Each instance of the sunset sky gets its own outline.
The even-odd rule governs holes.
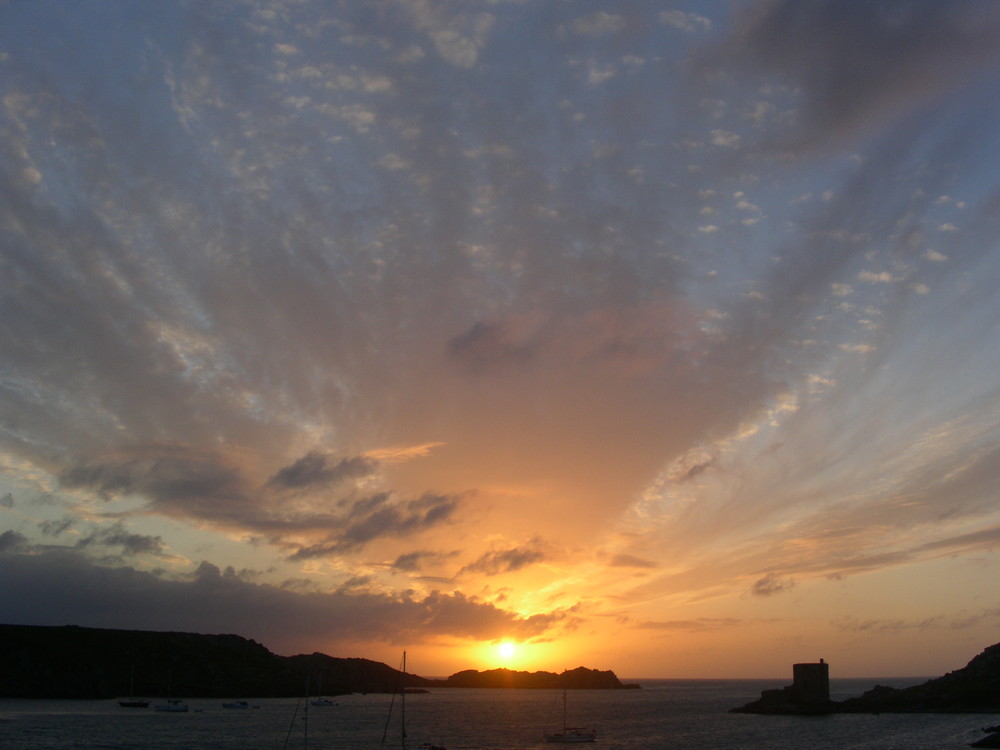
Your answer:
[[[283,655],[314,651],[397,663],[404,647],[415,673],[443,676],[464,668],[612,669],[621,677],[786,677],[793,662],[827,659],[833,676],[937,675],[961,666],[1000,636],[1000,4],[993,0],[669,1],[629,0],[1,1],[0,25],[0,622],[242,634]]]

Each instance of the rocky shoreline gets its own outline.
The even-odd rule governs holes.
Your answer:
[[[1000,748],[1000,725],[989,727],[984,727],[983,732],[987,733],[987,736],[976,742],[971,744],[970,747],[981,748]]]

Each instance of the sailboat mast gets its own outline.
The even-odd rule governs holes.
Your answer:
[[[401,747],[405,750],[406,744],[405,709],[406,683],[406,652],[404,649],[402,659],[401,699]]]

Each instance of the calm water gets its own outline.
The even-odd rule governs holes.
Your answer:
[[[815,717],[767,717],[727,713],[728,709],[756,699],[762,689],[787,685],[789,680],[759,681],[642,681],[642,691],[569,691],[569,724],[597,728],[599,737],[594,750],[632,750],[655,748],[678,750],[762,749],[961,750],[984,735],[979,728],[1000,723],[1000,715],[871,715]],[[337,706],[326,708],[309,707],[308,722],[303,720],[302,707],[294,698],[250,701],[259,708],[247,710],[223,709],[219,700],[189,699],[191,713],[168,714],[146,709],[120,709],[114,701],[0,701],[0,747],[4,750],[127,750],[134,747],[152,750],[369,750],[401,748],[397,703],[384,746],[381,742],[392,697],[384,695],[356,695],[336,697]],[[540,740],[544,733],[562,725],[562,695],[559,691],[537,690],[441,689],[407,697],[407,730],[409,743],[433,742],[454,750],[554,750]],[[858,695],[876,683],[872,680],[833,680],[834,699]],[[900,686],[913,683],[886,680],[878,682]]]

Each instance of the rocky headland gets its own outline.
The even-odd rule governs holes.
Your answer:
[[[104,699],[128,696],[181,696],[194,698],[269,697],[291,697],[304,695],[307,678],[310,694],[332,695],[441,687],[477,687],[618,689],[625,688],[612,671],[599,671],[581,667],[558,674],[546,672],[515,672],[510,670],[462,671],[440,681],[407,674],[404,681],[400,672],[385,664],[361,658],[340,658],[317,653],[285,657],[274,654],[256,641],[231,634],[216,635],[189,633],[102,629],[67,626],[60,627],[0,625],[0,698]]]
[[[860,696],[841,701],[809,702],[799,700],[795,684],[780,690],[766,690],[759,700],[731,710],[741,713],[778,714],[833,713],[1000,713],[1000,643],[989,647],[969,662],[965,667],[915,686],[900,689],[877,685]]]
[[[859,697],[845,700],[838,704],[838,711],[848,713],[896,712],[901,713],[928,712],[976,713],[1000,713],[1000,643],[989,647],[975,657],[964,667],[916,686],[900,689],[877,685]]]

